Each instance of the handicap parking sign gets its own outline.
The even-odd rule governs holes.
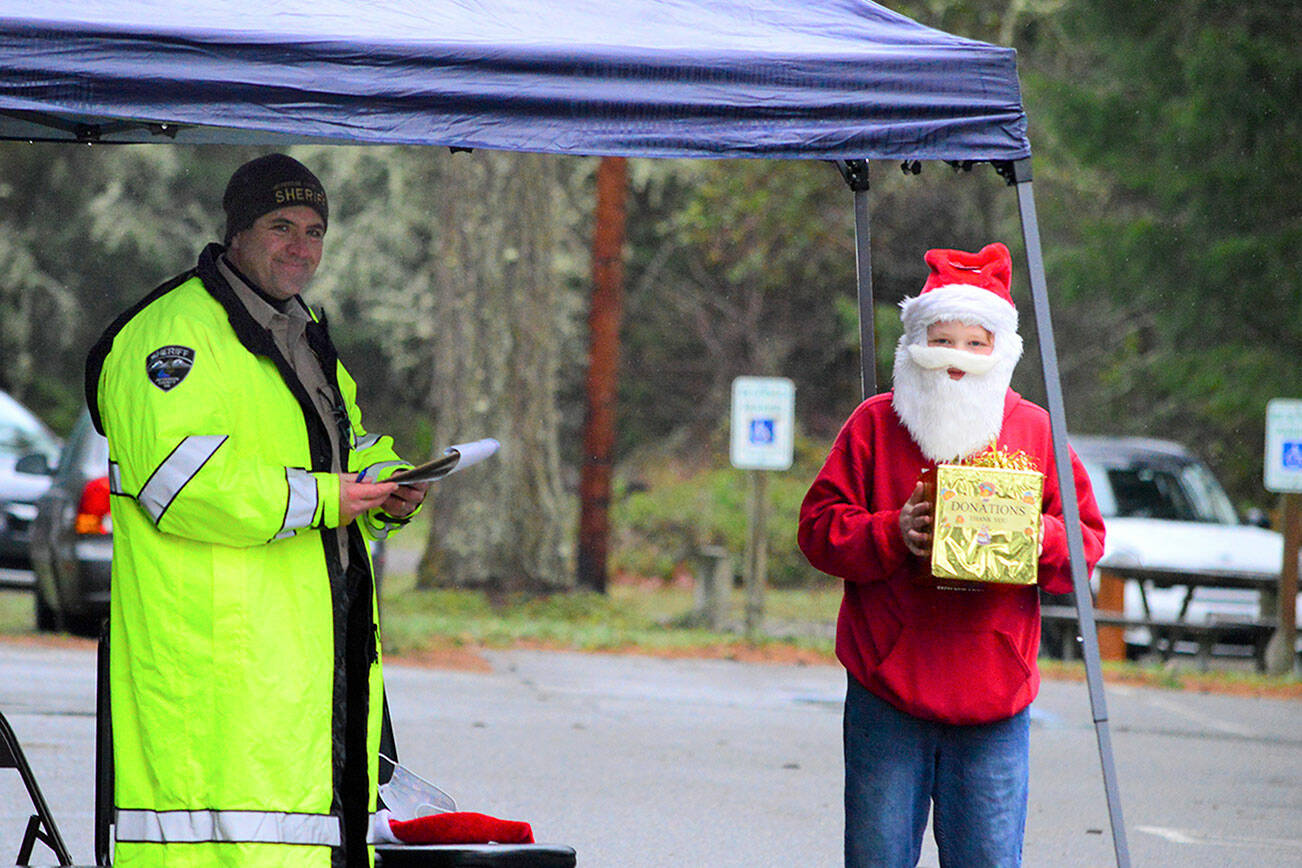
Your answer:
[[[1264,483],[1267,490],[1279,493],[1302,493],[1302,399],[1277,399],[1270,400],[1267,405]]]
[[[795,384],[789,379],[778,377],[739,377],[733,380],[731,418],[730,456],[732,466],[743,469],[768,470],[784,470],[790,467],[793,459],[794,399]]]

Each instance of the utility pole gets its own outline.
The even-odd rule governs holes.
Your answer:
[[[594,233],[592,251],[592,290],[589,313],[589,363],[586,380],[586,407],[580,487],[581,507],[577,564],[579,588],[605,593],[607,586],[607,562],[609,542],[609,513],[614,449],[620,325],[622,320],[624,271],[622,255],[625,237],[627,180],[626,158],[602,157],[597,170]]]

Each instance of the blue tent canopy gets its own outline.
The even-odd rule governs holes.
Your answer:
[[[392,143],[593,155],[858,159],[1019,160],[1030,156],[1014,51],[936,31],[865,0],[446,0],[438,3],[313,0],[214,3],[209,0],[0,0],[0,138],[21,140],[158,141],[271,144],[306,140],[358,144]]]

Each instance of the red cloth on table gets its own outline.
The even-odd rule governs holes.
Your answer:
[[[390,820],[390,828],[397,838],[407,844],[445,844],[534,843],[534,838],[530,824],[526,822],[506,820],[475,812],[445,812],[404,821]]]

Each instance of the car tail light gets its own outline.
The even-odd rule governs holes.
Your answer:
[[[86,483],[83,489],[75,522],[75,533],[80,534],[109,534],[112,529],[110,514],[110,498],[108,477],[99,477]]]

